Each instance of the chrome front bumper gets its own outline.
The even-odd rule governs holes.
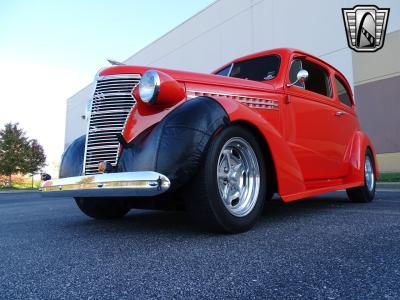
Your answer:
[[[73,177],[51,180],[43,182],[40,189],[45,196],[78,197],[124,197],[147,196],[153,196],[161,194],[167,191],[170,186],[170,182],[168,178],[160,173],[148,171],[142,172],[133,172],[111,173]]]

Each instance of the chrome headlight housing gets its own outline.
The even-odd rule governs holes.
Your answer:
[[[147,70],[143,75],[139,83],[139,95],[142,101],[146,103],[150,103],[153,104],[156,102],[160,89],[160,78],[156,70]]]

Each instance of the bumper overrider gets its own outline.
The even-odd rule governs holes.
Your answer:
[[[67,197],[126,197],[155,196],[166,192],[170,187],[170,180],[165,176],[159,173],[150,171],[140,171],[138,172],[133,172],[111,173],[71,177],[46,181],[42,184],[41,189],[43,195]]]

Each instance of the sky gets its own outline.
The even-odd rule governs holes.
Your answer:
[[[0,0],[0,127],[9,122],[19,123],[29,137],[37,139],[43,146],[48,159],[47,170],[54,171],[54,167],[60,160],[64,145],[66,99],[90,83],[99,69],[108,65],[107,58],[123,61],[156,39],[215,1],[211,0],[184,1],[180,0],[154,0],[150,1],[140,0],[88,0],[84,1],[72,0],[60,0],[56,1],[44,0]]]

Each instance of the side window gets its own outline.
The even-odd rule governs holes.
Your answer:
[[[302,60],[300,59],[294,59],[292,62],[289,73],[289,79],[291,83],[294,83],[297,79],[297,74],[302,68],[303,70],[302,64]],[[304,83],[298,82],[295,85],[299,87],[304,89],[305,88]]]
[[[322,67],[312,62],[306,60],[302,60],[303,69],[307,70],[309,74],[308,78],[305,82],[305,89],[314,92],[328,97],[332,97],[332,91],[328,72]]]
[[[352,102],[350,94],[342,81],[342,80],[335,76],[335,80],[338,96],[340,101],[344,104],[350,107],[352,107]]]
[[[234,63],[231,71],[230,76],[231,77],[257,81],[264,81],[273,80],[277,75],[279,71],[280,65],[280,56],[272,54],[274,55],[267,55],[262,57],[258,57]]]
[[[217,73],[215,74],[217,75],[224,76],[228,76],[229,74],[230,68],[231,70],[231,65],[230,65],[225,68],[221,70]]]

